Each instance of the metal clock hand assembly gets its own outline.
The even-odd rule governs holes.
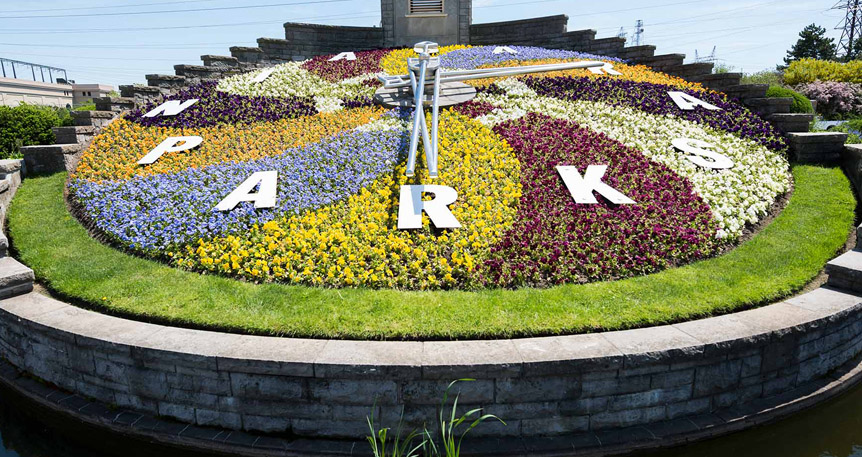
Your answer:
[[[447,71],[440,68],[440,58],[430,56],[439,52],[438,43],[424,41],[414,45],[414,51],[419,54],[419,58],[407,58],[409,74],[393,76],[380,74],[378,78],[384,86],[376,92],[375,99],[379,104],[389,107],[414,107],[410,146],[406,171],[406,175],[411,178],[414,174],[419,138],[421,134],[425,151],[427,167],[431,178],[437,178],[439,108],[443,106],[452,106],[472,100],[476,95],[475,89],[461,81],[576,69],[603,67],[605,63],[592,61],[500,68]],[[432,113],[432,123],[430,136],[425,121],[424,105],[431,105]]]

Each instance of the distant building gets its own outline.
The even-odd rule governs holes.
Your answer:
[[[95,99],[107,96],[114,91],[113,86],[98,84],[73,84],[73,106],[77,107],[91,102]]]
[[[68,80],[66,70],[58,68],[8,59],[0,58],[0,105],[9,106],[16,106],[23,103],[48,106],[74,108],[90,102],[94,99],[109,95],[113,90],[112,86],[97,84],[77,84],[73,81]]]
[[[71,108],[74,102],[73,93],[73,85],[32,81],[22,79],[0,78],[0,105],[9,106],[16,106],[23,103],[59,107],[66,107]]]

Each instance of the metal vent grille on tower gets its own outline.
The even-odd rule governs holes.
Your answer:
[[[443,13],[443,0],[409,0],[409,14],[430,14]]]

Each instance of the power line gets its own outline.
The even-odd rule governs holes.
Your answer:
[[[219,1],[221,0],[181,0],[179,1],[174,1],[154,3],[144,3],[124,5],[109,6],[87,7],[63,8],[40,9],[22,10],[7,10],[6,13],[16,13],[39,12],[67,11],[78,10],[101,9],[113,9],[160,5],[186,3],[197,3]]]
[[[314,4],[341,3],[356,0],[309,0],[309,1],[260,5],[233,6],[225,7],[200,8],[177,10],[167,10],[149,11],[118,13],[102,13],[80,14],[58,15],[15,16],[0,16],[0,19],[29,19],[52,18],[94,17],[116,16],[141,15],[172,13],[197,12],[231,10],[267,8],[286,6],[292,6]]]
[[[127,45],[69,45],[51,44],[47,45],[33,44],[9,43],[0,43],[0,46],[31,47],[66,48],[82,48],[105,49],[192,49],[209,48],[215,45],[235,45],[235,42],[226,42],[224,43],[209,43],[191,46],[191,45],[184,46],[164,45],[139,45],[135,44]]]
[[[234,23],[193,25],[150,27],[137,27],[90,29],[83,30],[81,29],[4,29],[0,34],[9,34],[13,35],[28,34],[77,34],[100,33],[137,32],[141,31],[172,30],[200,28],[210,28],[229,27],[270,24],[283,24],[284,20],[277,20],[275,21],[259,21]],[[348,18],[353,19],[373,17],[379,17],[378,12],[372,15],[364,13],[371,13],[363,10],[363,12],[311,17],[295,18],[292,20],[312,20],[325,19]]]

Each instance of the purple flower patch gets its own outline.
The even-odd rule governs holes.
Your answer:
[[[515,60],[566,59],[600,60],[622,62],[621,59],[580,52],[524,46],[507,46],[518,53],[517,54],[503,53],[497,54],[493,52],[498,46],[482,46],[457,50],[441,55],[441,66],[445,68],[474,69],[484,65],[492,65]]]
[[[778,131],[770,124],[738,104],[728,101],[726,97],[719,93],[682,90],[677,87],[610,78],[559,77],[557,78],[525,78],[523,81],[540,95],[572,101],[580,100],[602,102],[610,105],[631,108],[650,114],[663,115],[671,115],[720,130],[736,134],[743,138],[749,139],[773,150],[781,150],[786,147],[786,143]],[[668,95],[668,91],[682,91],[722,109],[718,111],[711,111],[699,107],[691,111],[685,111],[679,108]]]
[[[508,141],[520,159],[523,191],[516,223],[494,247],[483,267],[487,283],[507,287],[540,286],[614,279],[653,272],[713,254],[718,242],[715,238],[716,224],[709,207],[695,193],[691,183],[665,166],[651,161],[638,151],[568,121],[554,119],[538,114],[530,114],[524,118],[499,124],[494,131]],[[582,177],[590,165],[607,165],[608,169],[602,181],[637,203],[629,205],[615,205],[596,193],[599,204],[576,204],[557,171],[556,166],[576,166]]]
[[[254,97],[231,94],[216,90],[217,82],[206,82],[183,90],[156,103],[150,103],[141,109],[136,109],[127,115],[128,120],[147,127],[163,127],[186,128],[208,127],[220,124],[246,124],[263,121],[268,121],[312,115],[317,113],[313,100],[301,98]],[[158,116],[151,118],[142,117],[147,113],[169,99],[184,101],[190,99],[200,99],[195,104],[175,116]]]

